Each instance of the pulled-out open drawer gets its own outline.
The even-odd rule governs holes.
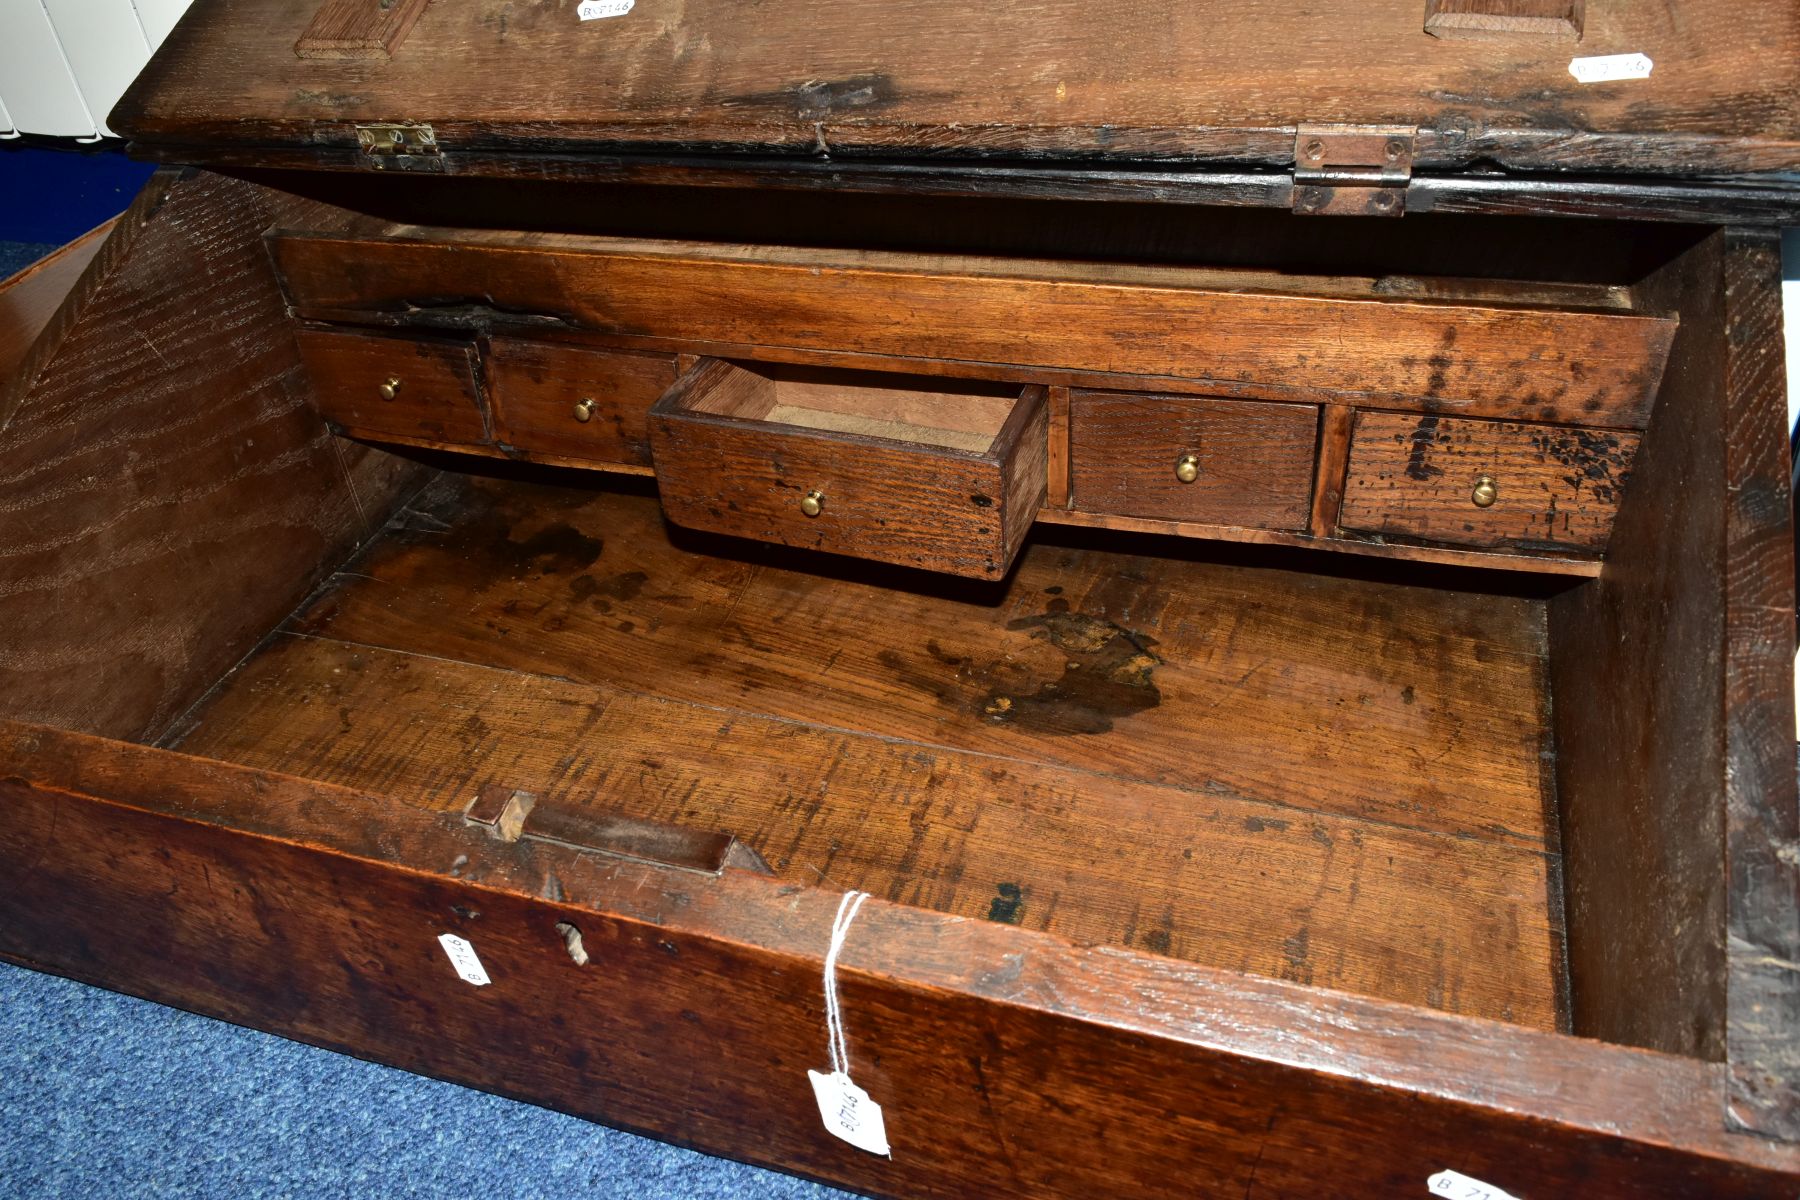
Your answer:
[[[672,521],[690,527],[979,578],[1005,575],[1045,496],[1047,443],[1044,388],[704,360],[674,386],[650,412],[650,443],[663,504]]]

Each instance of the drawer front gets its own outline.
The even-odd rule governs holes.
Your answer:
[[[1070,399],[1071,506],[1079,511],[1277,530],[1304,529],[1309,515],[1317,426],[1316,406],[1074,390]]]
[[[340,331],[300,330],[297,334],[300,352],[312,380],[317,405],[324,416],[354,435],[389,436],[449,444],[484,444],[488,439],[486,421],[475,380],[473,346],[467,343]]]
[[[1005,575],[1046,494],[1047,412],[1042,388],[971,385],[961,395],[942,381],[911,381],[911,387],[897,387],[895,376],[852,375],[866,382],[819,382],[846,373],[789,371],[709,360],[682,378],[651,412],[651,436],[655,470],[666,515],[678,525],[960,575],[993,579]],[[975,409],[987,412],[989,429],[956,429]]]
[[[1595,552],[1604,548],[1638,444],[1638,435],[1628,432],[1386,413],[1362,413],[1357,416],[1339,524],[1343,529],[1479,547]]]
[[[649,410],[677,378],[676,356],[581,348],[509,338],[493,338],[489,344],[487,379],[496,437],[502,442],[525,451],[603,463],[649,466],[651,461],[647,420]]]

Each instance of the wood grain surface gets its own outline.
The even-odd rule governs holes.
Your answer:
[[[13,885],[0,891],[0,956],[359,1055],[887,1197],[1144,1197],[1418,1194],[1447,1165],[1523,1196],[1758,1198],[1791,1190],[1800,1170],[1796,1147],[1720,1129],[1721,1072],[1713,1065],[1238,974],[871,899],[853,927],[838,967],[853,1075],[883,1107],[894,1157],[865,1155],[824,1132],[803,1071],[825,1061],[820,973],[839,893],[737,870],[710,877],[524,839],[510,844],[400,800],[176,754],[14,725],[1,730],[0,855]],[[459,983],[436,941],[447,931],[473,940],[494,982],[486,988]],[[591,962],[572,963],[558,926],[579,928]]]
[[[443,479],[290,626],[298,632],[653,693],[677,700],[1128,779],[1467,836],[1494,836],[1541,849],[1545,845],[1542,602],[1104,550],[1039,538],[1004,585],[982,585],[669,530],[652,498],[572,488]],[[1473,674],[1484,679],[1479,698],[1465,687]]]
[[[1070,396],[1072,390],[1065,386],[1051,385],[1046,390],[1047,426],[1047,453],[1046,468],[1047,480],[1045,508],[1051,510],[1063,510],[1069,507],[1071,486],[1069,456]]]
[[[1305,529],[1308,523],[1318,408],[1307,406],[1075,390],[1071,392],[1069,443],[1073,507],[1082,511],[1192,521],[1260,529]],[[1176,461],[1187,453],[1198,458],[1199,477],[1184,484],[1175,475]]]
[[[1361,540],[1354,536],[1317,537],[1311,533],[1261,530],[1160,519],[1088,513],[1045,508],[1037,516],[1043,524],[1089,529],[1321,551],[1365,559],[1377,559],[1578,578],[1593,578],[1602,574],[1603,564],[1592,556],[1575,556],[1575,552],[1479,550],[1448,546]]]
[[[1604,550],[1621,495],[1625,492],[1640,438],[1626,432],[1378,413],[1357,414],[1338,524],[1344,529],[1484,548],[1547,549],[1597,553]],[[1497,498],[1485,509],[1473,502],[1474,487],[1484,478],[1492,480]]]
[[[1797,824],[1792,740],[1793,575],[1774,245],[1771,240],[1719,232],[1644,282],[1645,296],[1684,315],[1666,384],[1600,580],[1556,598],[1550,606],[1559,793],[1569,882],[1570,963],[1578,1033],[1730,1062],[1731,1093],[1720,1120],[1774,1137],[1795,1138],[1800,1010],[1793,970],[1800,917],[1791,847]]]
[[[643,348],[705,351],[703,343],[799,349],[1244,383],[1264,382],[1374,405],[1639,429],[1675,325],[1666,318],[1613,311],[1559,310],[1482,301],[1386,299],[1311,292],[1264,273],[1260,289],[1184,270],[777,246],[741,246],[484,230],[400,228],[376,237],[359,227],[351,233],[276,234],[269,242],[289,295],[301,315],[325,318],[472,305],[640,339]]]
[[[827,713],[799,724],[626,691],[305,636],[284,636],[259,651],[203,709],[179,746],[183,751],[399,797],[455,813],[486,785],[524,788],[565,809],[586,808],[741,838],[783,878],[802,886],[862,890],[908,905],[1053,932],[1079,943],[1114,945],[1539,1028],[1558,1029],[1560,936],[1548,909],[1551,859],[1515,840],[1449,837],[1241,799],[1109,779],[1084,772],[909,744],[831,729]]]
[[[1576,1033],[1721,1062],[1725,1056],[1726,1001],[1723,770],[1722,504],[1724,422],[1716,407],[1723,362],[1722,239],[1714,237],[1643,285],[1645,300],[1679,308],[1683,316],[1648,437],[1634,466],[1635,486],[1619,507],[1605,573],[1597,582],[1561,596],[1550,604],[1557,787],[1566,860],[1571,987],[1582,999],[1575,1011]],[[1679,702],[1655,702],[1671,686],[1679,689]]]
[[[109,221],[0,283],[0,382],[8,379],[31,346],[77,284],[117,221]]]
[[[258,640],[362,539],[384,524],[394,502],[424,480],[417,469],[377,450],[337,448],[313,407],[291,329],[258,234],[274,220],[293,217],[292,202],[264,189],[220,176],[157,174],[119,222],[0,393],[0,692],[0,713],[118,736],[155,737]]]
[[[389,58],[428,4],[426,0],[319,0],[310,22],[294,45],[295,56],[304,59]]]
[[[452,159],[460,148],[501,147],[511,154],[696,148],[844,157],[1043,157],[1085,160],[1221,160],[1291,165],[1297,123],[1403,124],[1420,127],[1418,166],[1435,170],[1488,160],[1508,167],[1687,175],[1791,169],[1800,164],[1800,117],[1787,101],[1800,86],[1800,15],[1788,5],[1695,0],[1677,12],[1649,4],[1594,4],[1585,17],[1585,46],[1646,54],[1657,64],[1650,80],[1582,87],[1568,73],[1570,45],[1557,39],[1447,40],[1428,35],[1418,3],[1364,3],[1329,16],[1303,6],[1245,0],[1196,6],[1173,0],[1148,0],[1123,13],[1071,0],[974,8],[957,0],[913,0],[889,9],[783,0],[642,1],[624,18],[582,22],[565,6],[524,7],[502,0],[430,5],[392,61],[325,63],[296,60],[291,48],[312,19],[318,0],[200,0],[110,116],[112,127],[143,144],[330,147],[360,121],[429,120]]]
[[[1724,810],[1726,855],[1727,1055],[1731,1070],[1729,1124],[1760,1134],[1800,1142],[1800,808],[1793,751],[1795,624],[1786,614],[1795,607],[1794,534],[1782,333],[1782,262],[1779,238],[1771,235],[1728,234],[1721,271],[1725,309],[1723,512],[1724,653]]]

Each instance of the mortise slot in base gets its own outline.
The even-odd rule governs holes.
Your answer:
[[[540,804],[534,793],[486,782],[463,812],[467,823],[486,828],[495,839],[512,843],[524,838],[716,874],[727,867],[766,872],[767,868],[755,851],[738,843],[730,834],[699,832],[663,822],[642,820],[584,805]]]

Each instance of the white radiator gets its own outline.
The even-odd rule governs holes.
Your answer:
[[[34,134],[92,141],[111,133],[104,124],[108,112],[185,10],[189,0],[0,0],[0,138]]]

